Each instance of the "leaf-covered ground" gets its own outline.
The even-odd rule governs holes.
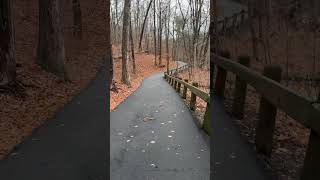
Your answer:
[[[90,80],[94,78],[102,63],[102,58],[106,49],[106,0],[81,1],[82,5],[83,25],[84,36],[83,40],[75,40],[72,34],[72,0],[64,1],[64,14],[66,62],[68,73],[71,79],[69,83],[62,82],[53,75],[42,70],[35,62],[37,45],[38,29],[38,0],[32,0],[24,1],[18,0],[13,0],[14,11],[16,50],[17,63],[21,65],[17,70],[18,80],[26,84],[26,91],[27,95],[25,99],[18,98],[4,94],[0,94],[0,160],[18,144],[31,134],[33,130],[43,124],[68,102],[75,95],[83,88],[87,85]]]

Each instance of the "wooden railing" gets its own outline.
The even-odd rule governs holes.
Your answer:
[[[180,94],[181,94],[183,99],[186,99],[188,90],[191,91],[190,108],[193,111],[197,110],[196,109],[196,105],[197,97],[198,97],[207,103],[206,111],[204,116],[204,120],[202,124],[202,127],[205,131],[207,133],[210,135],[211,131],[210,124],[211,124],[210,119],[210,110],[209,112],[210,106],[210,95],[198,88],[198,83],[194,82],[191,85],[188,80],[189,79],[182,80],[182,78],[180,78],[174,77],[175,72],[180,72],[188,68],[187,64],[186,66],[181,67],[176,70],[172,69],[169,73],[170,74],[164,73],[164,77],[173,88]]]
[[[179,73],[183,71],[188,69],[189,68],[188,64],[184,64],[186,65],[180,66],[180,67],[169,70],[168,74],[171,75],[176,75],[174,74]]]
[[[301,176],[301,180],[311,180],[320,179],[320,104],[316,104],[310,99],[302,96],[296,93],[279,83],[281,79],[281,70],[280,66],[270,65],[265,67],[262,75],[249,68],[250,61],[249,57],[242,57],[236,62],[224,57],[213,54],[211,61],[217,68],[216,77],[214,81],[214,95],[222,98],[224,96],[224,92],[227,73],[231,72],[236,75],[236,79],[234,93],[234,98],[232,108],[232,112],[237,118],[242,119],[244,110],[246,95],[247,84],[252,85],[261,96],[258,119],[256,130],[255,143],[257,151],[269,156],[271,155],[274,130],[275,129],[276,113],[278,108],[306,127],[311,129],[307,151]]]

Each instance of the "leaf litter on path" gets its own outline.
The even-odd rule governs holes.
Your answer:
[[[144,117],[143,121],[146,122],[148,122],[151,121],[156,119],[152,117]]]

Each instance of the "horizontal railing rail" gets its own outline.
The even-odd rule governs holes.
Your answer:
[[[210,95],[197,87],[192,85],[193,84],[190,84],[173,76],[171,76],[166,74],[164,75],[168,77],[169,78],[174,80],[172,81],[175,81],[182,84],[184,86],[188,89],[198,97],[205,101],[205,102],[210,103]]]

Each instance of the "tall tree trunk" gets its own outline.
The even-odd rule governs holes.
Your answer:
[[[0,5],[0,40],[1,38],[0,45],[0,86],[6,86],[10,84],[15,81],[16,75],[15,49],[14,38],[13,16],[13,12],[12,11],[13,9],[11,0],[1,0]]]
[[[130,39],[131,51],[132,58],[133,68],[133,72],[135,75],[136,71],[136,67],[135,56],[134,48],[133,33],[132,26],[131,17],[130,20],[130,31],[129,29],[130,33],[129,31],[130,35]]]
[[[123,18],[123,22],[122,41],[122,83],[123,81],[126,85],[131,86],[130,79],[130,75],[128,69],[128,36],[129,28],[130,12],[131,0],[125,0],[124,5]]]
[[[119,33],[120,29],[119,31],[120,27],[119,29],[119,19],[118,15],[119,17],[118,8],[118,0],[115,0],[115,12],[116,10],[115,14],[116,18],[115,18],[116,20],[115,25],[116,23],[115,28],[115,32],[116,44],[118,44],[120,40]]]
[[[249,0],[248,2],[248,6],[249,10],[248,16],[250,27],[251,36],[252,44],[252,54],[253,58],[257,61],[259,61],[258,56],[258,51],[257,47],[258,43],[255,29],[255,24],[254,20],[255,16],[255,9],[253,4],[253,0]]]
[[[166,57],[167,63],[166,62],[167,69],[167,73],[169,73],[169,64],[170,66],[169,59],[169,34],[170,28],[169,30],[170,26],[169,28],[170,19],[168,14],[167,21],[169,21],[165,23],[167,24],[166,27],[167,25],[166,30],[167,30],[166,35],[166,53],[167,53]]]
[[[159,66],[163,65],[162,64],[162,13],[161,4],[161,0],[159,0],[159,23],[158,21],[159,25],[159,35],[158,39],[159,43]]]
[[[140,38],[139,43],[139,51],[141,51],[142,47],[142,45],[141,47],[144,32],[145,26],[147,20],[148,14],[152,4],[153,0],[150,0],[150,2],[148,6],[146,14],[144,19],[143,24],[141,28]]]
[[[157,42],[156,27],[156,0],[154,0],[154,54],[155,58],[154,61],[154,65],[157,66],[157,58],[156,60],[157,54]]]
[[[80,0],[74,0],[72,1],[73,7],[73,35],[81,39],[82,37],[82,15],[81,11]]]
[[[217,15],[218,17],[217,12],[218,8],[217,7],[217,0],[211,0],[214,2],[210,3],[210,23],[209,27],[210,39],[210,96],[213,97],[214,89],[214,73],[215,67],[213,62],[214,56],[214,54],[217,54],[219,47],[219,41],[217,33],[217,28],[218,30],[217,23],[218,22]]]
[[[50,72],[65,80],[69,79],[68,78],[66,73],[65,64],[65,51],[64,44],[63,21],[63,0],[39,0],[39,35],[38,52],[38,56],[36,61],[41,67]]]
[[[147,31],[145,34],[145,48],[148,53],[149,51],[149,35]],[[145,28],[148,29],[149,25],[148,23],[147,23]]]
[[[107,43],[106,56],[106,62],[109,63],[110,67],[109,74],[110,72],[109,84],[109,88],[110,90],[113,79],[113,63],[112,52],[111,37],[110,32],[111,32],[110,9],[110,0],[107,0],[107,18],[106,17],[107,25],[106,35],[107,37],[106,41]]]

